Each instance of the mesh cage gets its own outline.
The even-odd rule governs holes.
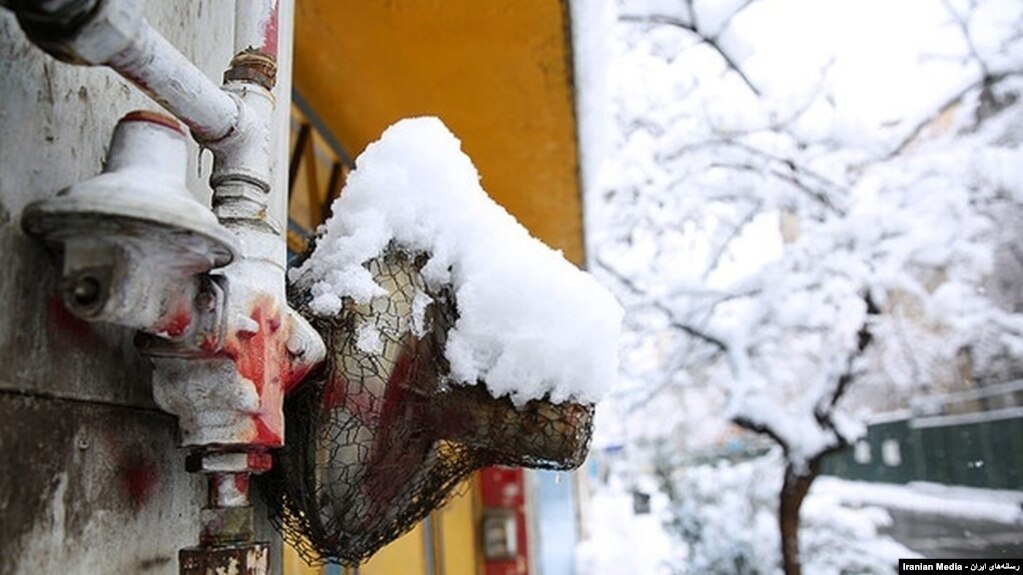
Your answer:
[[[492,464],[563,470],[578,467],[585,457],[591,433],[593,409],[590,405],[533,400],[518,408],[507,398],[493,398],[483,385],[447,385],[448,366],[443,356],[446,335],[458,316],[451,291],[429,292],[420,271],[427,258],[390,249],[382,256],[365,264],[387,295],[362,306],[347,299],[338,315],[324,319],[308,312],[308,294],[292,294],[292,304],[306,316],[323,337],[328,349],[326,364],[285,400],[286,446],[275,453],[273,469],[259,480],[273,519],[285,537],[310,565],[332,561],[353,567],[408,530],[441,504],[472,471]]]

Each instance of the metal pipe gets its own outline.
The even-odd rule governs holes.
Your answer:
[[[4,3],[15,12],[29,39],[53,56],[63,61],[76,64],[109,66],[138,87],[187,125],[198,140],[204,143],[217,141],[230,134],[239,117],[239,104],[232,96],[224,92],[147,22],[142,15],[142,3],[117,0],[8,0]]]
[[[221,287],[216,337],[175,341],[171,328],[160,332],[163,343],[146,342],[154,364],[153,391],[156,403],[179,418],[182,445],[192,448],[188,470],[209,475],[208,506],[201,511],[200,546],[180,551],[180,573],[187,575],[214,572],[229,566],[245,573],[266,574],[268,563],[268,545],[253,542],[253,512],[248,499],[249,477],[270,468],[269,449],[281,446],[284,440],[283,397],[289,387],[298,383],[326,355],[323,341],[314,329],[288,305],[285,293],[286,245],[284,235],[287,189],[273,171],[274,157],[282,157],[281,138],[286,138],[287,110],[277,109],[273,91],[276,82],[279,0],[236,0],[235,56],[225,74],[223,88],[218,87],[143,19],[140,2],[124,0],[0,0],[14,9],[30,39],[52,55],[72,63],[110,66],[182,120],[192,131],[193,137],[214,152],[212,179],[215,215],[241,245],[237,258],[213,275],[204,276],[212,287]],[[73,10],[76,18],[51,18],[45,14],[54,8],[65,15]],[[294,6],[289,2],[284,13],[286,27]],[[285,78],[283,91],[290,95],[290,80]]]
[[[0,0],[0,6],[16,11],[23,28],[30,32],[30,37],[35,36],[37,41],[47,38],[58,39],[63,35],[71,34],[87,16],[95,10],[99,0]],[[45,35],[31,33],[33,29],[45,30]]]
[[[247,471],[238,473],[216,473],[208,475],[208,497],[210,507],[218,507],[222,508],[233,507],[247,507],[251,505],[249,497],[249,485],[250,475]]]
[[[236,54],[248,51],[258,51],[275,60],[278,55],[278,20],[279,6],[277,0],[236,0],[234,47]]]
[[[132,82],[186,124],[199,142],[214,142],[228,136],[239,118],[239,104],[215,84],[146,21],[142,20],[139,30],[131,43],[104,63]]]
[[[224,74],[224,90],[235,95],[241,106],[242,114],[238,122],[237,133],[211,146],[215,157],[214,169],[210,182],[214,189],[214,209],[221,221],[234,222],[245,220],[258,223],[260,228],[274,236],[281,236],[284,222],[266,212],[271,200],[285,191],[273,189],[271,178],[273,151],[271,144],[276,105],[273,90],[276,83],[277,24],[278,0],[237,0],[235,14],[235,55],[228,70]],[[270,256],[272,261],[283,269],[286,260]]]

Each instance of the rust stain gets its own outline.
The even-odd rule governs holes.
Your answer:
[[[120,122],[146,122],[162,126],[172,130],[185,137],[186,132],[180,123],[172,116],[165,114],[148,110],[135,110],[125,115]]]
[[[233,480],[235,484],[235,489],[240,493],[248,493],[249,491],[250,475],[247,473],[242,473],[233,475]]]

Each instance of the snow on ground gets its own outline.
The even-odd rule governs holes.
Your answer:
[[[721,497],[716,501],[701,500],[673,512],[665,496],[656,492],[652,498],[651,514],[633,514],[631,491],[610,485],[596,490],[589,503],[588,515],[591,519],[589,535],[577,548],[577,575],[735,574],[781,575],[776,520],[769,508],[772,502],[749,498],[749,490],[767,492],[762,485],[746,485],[744,490],[730,484],[750,478],[747,469],[726,478],[708,468],[699,481],[722,479],[725,485],[706,485],[708,493],[690,493],[693,499],[702,499],[715,489]],[[819,575],[837,575],[850,572],[881,575],[894,573],[898,558],[916,557],[916,553],[877,532],[892,521],[884,510],[876,507],[852,508],[826,497],[810,497],[804,505],[802,539],[804,572]],[[685,532],[690,540],[684,541],[678,536]]]
[[[537,239],[486,194],[471,160],[461,151],[460,142],[436,117],[399,120],[357,158],[356,165],[317,240],[317,248],[302,266],[291,272],[290,279],[313,294],[310,309],[323,316],[337,314],[346,297],[363,304],[386,293],[363,265],[392,248],[430,257],[422,270],[429,289],[452,287],[459,317],[449,334],[445,353],[454,383],[484,382],[495,396],[509,395],[517,404],[549,394],[552,401],[595,402],[611,386],[617,373],[621,307],[605,288]]]
[[[844,480],[825,476],[817,479],[811,490],[810,498],[827,498],[853,505],[873,505],[902,510],[936,514],[953,518],[971,519],[1023,525],[1023,491],[1008,491],[952,486],[923,482],[913,482],[907,485],[886,484]]]
[[[576,575],[671,575],[673,542],[662,525],[666,502],[663,497],[653,499],[651,513],[644,515],[634,515],[632,494],[620,486],[614,486],[596,491],[588,502],[588,515],[593,518],[589,531],[589,538],[581,542],[577,548]]]
[[[582,575],[604,575],[726,573],[740,563],[748,573],[780,574],[777,527],[773,513],[778,481],[768,459],[734,465],[704,465],[685,470],[675,482],[680,501],[672,503],[649,482],[642,491],[653,492],[651,514],[633,514],[632,492],[615,481],[596,487],[588,504],[589,538],[577,547],[577,574]],[[1023,492],[980,489],[918,482],[905,485],[870,483],[823,476],[816,480],[802,510],[801,545],[805,572],[826,575],[850,572],[886,574],[895,572],[898,559],[919,556],[881,532],[893,523],[886,508],[932,513],[949,519],[987,520],[1013,525],[1023,524]]]

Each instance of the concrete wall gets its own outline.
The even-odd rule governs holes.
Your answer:
[[[156,408],[151,398],[149,364],[134,350],[130,330],[81,322],[63,310],[57,291],[58,270],[48,251],[23,235],[17,222],[24,205],[99,172],[111,132],[118,118],[132,109],[160,109],[107,69],[75,67],[55,61],[28,43],[12,15],[0,8],[0,317],[0,574],[29,573],[177,573],[177,549],[197,543],[198,513],[206,495],[202,480],[183,471],[184,452],[176,448],[176,421]],[[148,2],[147,16],[151,23],[216,82],[231,58],[234,3],[221,0],[194,0],[175,2]],[[200,171],[198,148],[191,146],[189,186],[198,197],[208,198],[209,155]],[[262,518],[263,539],[276,539]],[[284,81],[278,93],[290,94],[290,81]],[[271,559],[279,570],[279,545]],[[286,108],[289,97],[279,98]]]

